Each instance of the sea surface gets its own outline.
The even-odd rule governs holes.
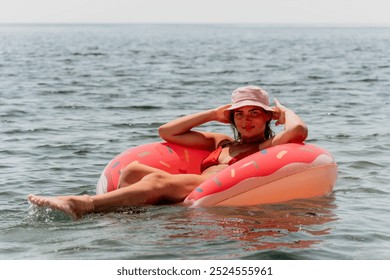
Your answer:
[[[280,26],[262,25],[74,25],[0,25],[0,260],[35,260],[188,259],[383,260],[390,259],[390,134],[390,27]],[[177,117],[230,103],[230,94],[235,88],[249,84],[263,87],[274,98],[300,115],[309,127],[308,143],[319,145],[334,155],[339,167],[338,179],[331,196],[275,204],[246,207],[195,208],[170,205],[132,207],[113,213],[87,215],[77,222],[59,212],[30,205],[26,198],[29,193],[44,195],[94,194],[97,181],[106,164],[118,153],[144,143],[160,141],[156,129],[164,123]],[[229,126],[209,122],[202,129],[230,133]]]

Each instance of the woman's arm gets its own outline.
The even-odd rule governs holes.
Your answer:
[[[274,119],[277,120],[275,124],[276,125],[284,124],[284,130],[276,135],[271,141],[271,146],[287,143],[298,143],[302,142],[307,138],[308,134],[308,129],[306,125],[298,115],[297,115],[291,110],[282,105],[275,99],[276,108],[273,108],[277,111],[274,114]]]
[[[224,117],[223,111],[231,105],[225,105],[217,108],[181,117],[171,121],[159,127],[158,131],[161,138],[168,142],[189,146],[196,148],[210,150],[214,150],[220,141],[227,139],[232,140],[228,135],[210,132],[204,132],[192,130],[195,127],[211,121],[216,121],[224,123],[230,122]]]

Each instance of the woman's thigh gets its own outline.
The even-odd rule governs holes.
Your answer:
[[[119,178],[118,187],[119,188],[127,187],[138,182],[144,178],[146,176],[152,174],[170,174],[166,172],[157,168],[155,168],[142,164],[138,162],[132,162],[123,169]]]
[[[153,188],[157,195],[159,202],[181,202],[198,186],[204,182],[206,178],[204,176],[195,174],[170,174],[165,172],[163,173],[152,173],[144,177],[141,181],[147,182]]]

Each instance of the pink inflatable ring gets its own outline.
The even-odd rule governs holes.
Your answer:
[[[269,148],[253,154],[229,166],[200,185],[189,194],[184,202],[196,206],[239,206],[281,202],[295,199],[308,198],[327,195],[332,192],[337,176],[338,170],[337,165],[332,155],[323,149],[311,144],[300,144],[290,143]],[[173,174],[200,173],[201,161],[208,155],[208,151],[189,148],[169,143],[156,142],[128,149],[111,160],[105,168],[98,182],[96,189],[97,194],[109,192],[116,189],[121,171],[130,163],[136,161],[146,165],[164,170]]]

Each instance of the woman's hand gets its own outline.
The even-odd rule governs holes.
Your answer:
[[[161,138],[168,142],[174,143],[201,149],[214,150],[217,146],[217,144],[226,139],[231,139],[230,137],[224,134],[211,132],[204,132],[195,130],[194,128],[211,121],[216,121],[224,123],[229,123],[229,120],[225,117],[224,112],[226,108],[230,107],[230,105],[225,105],[216,108],[180,117],[160,126],[158,131]]]
[[[225,105],[218,107],[214,109],[216,114],[216,121],[223,123],[227,123],[226,124],[230,123],[230,120],[225,116],[224,111],[232,105],[230,104],[226,104],[228,105]]]
[[[301,120],[299,116],[294,113],[293,111],[282,105],[275,98],[275,102],[276,106],[273,108],[275,111],[273,117],[276,121],[275,125],[284,124],[284,130],[275,136],[272,141],[272,146],[287,143],[298,143],[302,142],[306,139],[308,134],[308,130],[306,124]]]
[[[274,99],[274,101],[276,105],[273,109],[276,111],[273,114],[273,119],[277,121],[276,122],[275,125],[277,126],[283,124],[285,124],[286,120],[286,112],[287,108],[285,106],[281,105],[277,99]]]

